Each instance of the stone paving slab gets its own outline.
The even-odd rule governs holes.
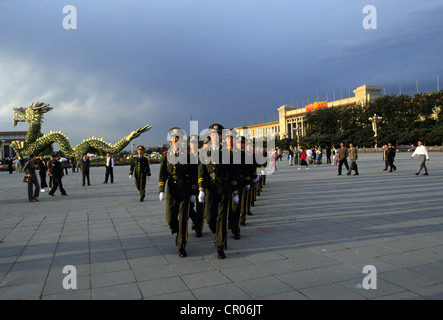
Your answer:
[[[382,172],[381,154],[361,153],[358,161],[360,176],[337,176],[337,167],[329,164],[300,170],[284,161],[277,161],[278,174],[267,177],[266,185],[241,232],[242,238],[235,241],[230,233],[226,260],[218,260],[212,242],[213,236],[205,224],[202,238],[196,238],[189,227],[188,258],[180,258],[165,220],[165,202],[158,202],[157,181],[159,165],[151,165],[153,176],[147,183],[147,199],[140,204],[133,180],[128,179],[129,167],[115,167],[115,183],[103,184],[105,168],[91,168],[91,186],[81,187],[81,174],[71,172],[62,180],[69,197],[41,195],[39,203],[28,203],[22,174],[0,172],[0,300],[21,299],[43,300],[62,299],[98,300],[107,299],[190,300],[256,300],[359,299],[443,299],[443,291],[443,153],[433,151],[428,165],[430,176],[414,176],[417,160],[411,160],[408,153],[398,153],[396,161],[398,169],[395,173]],[[77,289],[63,289],[63,268],[68,265],[75,266],[77,273]],[[368,290],[363,288],[363,267],[370,264],[376,268],[377,288]]]

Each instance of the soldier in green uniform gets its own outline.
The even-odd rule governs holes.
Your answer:
[[[228,227],[234,235],[234,239],[239,240],[240,238],[240,219],[242,208],[245,207],[246,190],[249,191],[250,185],[250,171],[246,163],[246,154],[244,148],[244,143],[242,146],[242,141],[244,142],[244,137],[238,135],[238,134],[233,128],[228,136],[227,134],[226,140],[227,148],[232,151],[232,163],[233,169],[237,178],[237,190],[239,199],[237,203],[232,199],[231,202],[230,211],[228,217]]]
[[[211,230],[215,235],[214,243],[216,247],[219,259],[224,259],[225,255],[224,251],[227,247],[227,219],[229,203],[231,191],[233,192],[233,200],[238,203],[237,184],[237,179],[233,167],[229,163],[223,162],[223,152],[228,153],[227,160],[232,159],[227,150],[223,151],[221,143],[223,126],[219,124],[212,124],[209,128],[211,141],[208,149],[204,151],[200,157],[200,161],[198,173],[199,201],[205,203],[205,212],[206,220]]]
[[[202,233],[204,222],[204,203],[200,202],[197,198],[198,192],[198,168],[199,160],[198,143],[199,143],[197,135],[192,135],[189,140],[189,170],[190,174],[191,194],[191,200],[190,217],[193,223],[193,231],[194,229],[197,237],[202,237]]]
[[[132,158],[132,162],[130,167],[129,176],[130,180],[134,175],[136,188],[140,193],[140,202],[143,202],[145,197],[146,178],[151,176],[151,173],[148,158],[144,156],[145,149],[141,144],[137,150],[138,155]]]
[[[257,166],[255,161],[253,140],[249,139],[242,140],[242,147],[245,151],[246,158],[249,160],[246,165],[249,175],[250,179],[249,188],[246,187],[246,195],[244,198],[244,204],[242,205],[242,209],[240,215],[240,226],[246,226],[246,215],[252,215],[251,209],[254,205],[257,184],[260,177],[257,174]],[[246,142],[246,145],[243,143]]]
[[[244,180],[243,185],[242,195],[240,201],[239,225],[246,225],[246,216],[250,211],[249,201],[250,197],[251,190],[255,176],[256,171],[253,162],[253,155],[247,152],[245,146],[245,137],[239,136],[236,141],[237,145],[237,149],[241,151],[243,159],[242,162],[242,176]]]
[[[187,253],[185,249],[187,242],[187,237],[188,233],[187,229],[189,216],[191,189],[189,179],[189,168],[187,156],[187,150],[186,143],[183,141],[184,137],[184,131],[179,128],[175,127],[169,130],[171,138],[171,147],[163,154],[160,167],[159,178],[159,197],[160,201],[166,200],[166,219],[172,234],[177,233],[176,242],[180,257],[186,257]],[[165,187],[167,184],[166,195],[165,194]]]

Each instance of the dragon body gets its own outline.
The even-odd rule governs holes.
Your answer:
[[[67,157],[76,156],[80,156],[86,153],[91,152],[104,154],[108,152],[112,154],[117,153],[124,149],[132,140],[138,137],[143,133],[151,129],[150,125],[144,126],[134,131],[113,145],[95,137],[92,137],[84,140],[75,147],[72,147],[67,138],[61,131],[42,134],[41,129],[44,114],[53,109],[49,105],[42,102],[38,102],[27,108],[13,108],[14,114],[13,123],[14,127],[20,122],[25,122],[29,124],[29,128],[26,136],[25,141],[14,141],[10,144],[19,158],[26,156],[39,154],[54,143],[59,143],[61,152]]]

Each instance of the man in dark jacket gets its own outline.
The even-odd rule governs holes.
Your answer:
[[[49,191],[49,195],[54,196],[54,194],[58,187],[60,188],[61,195],[63,196],[67,196],[65,189],[63,187],[62,181],[63,173],[63,169],[64,169],[61,163],[61,154],[57,153],[54,160],[52,162],[51,172],[50,174],[53,179],[53,185],[50,192]]]
[[[390,168],[389,172],[391,172],[396,171],[396,167],[394,164],[394,162],[396,154],[396,149],[389,141],[387,149],[387,165],[391,167]]]
[[[84,154],[82,159],[79,160],[79,165],[82,175],[82,186],[85,186],[85,180],[87,180],[87,183],[89,187],[90,185],[90,177],[89,175],[90,163],[89,156],[88,158],[87,154]]]
[[[341,143],[340,145],[340,149],[338,150],[339,162],[338,171],[338,175],[341,175],[342,173],[342,168],[344,164],[346,168],[348,170],[349,170],[349,166],[347,161],[348,155],[349,155],[348,150],[344,145],[344,143]]]
[[[46,174],[48,170],[46,162],[43,155],[40,155],[38,163],[38,167],[41,185],[41,191],[46,193],[48,186],[46,182]]]

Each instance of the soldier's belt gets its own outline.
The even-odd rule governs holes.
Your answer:
[[[214,179],[217,177],[226,177],[226,174],[222,174],[212,173],[211,172],[210,177]]]
[[[186,177],[182,175],[171,175],[171,178],[175,181],[177,181],[184,178]]]

